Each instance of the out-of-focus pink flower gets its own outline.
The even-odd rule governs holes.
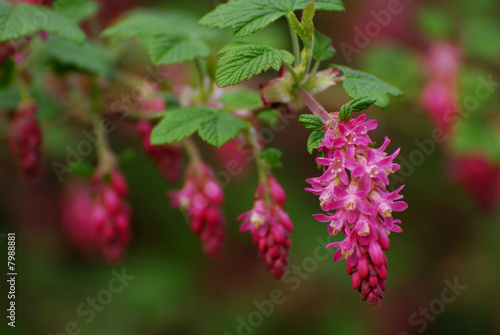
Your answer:
[[[11,127],[9,141],[10,139],[10,146],[16,162],[25,175],[29,177],[34,177],[40,172],[41,166],[40,146],[42,141],[42,137],[39,125],[36,118],[37,105],[33,102],[30,102],[25,104],[21,104],[14,116]]]
[[[291,244],[289,235],[293,230],[293,225],[288,215],[282,208],[286,200],[285,192],[272,174],[268,174],[267,181],[268,186],[262,181],[257,188],[253,209],[240,215],[237,219],[243,222],[240,227],[240,232],[250,231],[254,244],[258,246],[261,260],[265,262],[269,273],[276,279],[281,279],[285,273],[288,263],[289,249]]]
[[[91,218],[89,214],[92,212],[93,204],[91,197],[91,186],[85,183],[80,182],[71,182],[66,188],[63,193],[62,199],[62,206],[61,221],[63,231],[75,248],[83,254],[88,257],[94,254],[96,250],[93,237],[91,233]]]
[[[172,198],[171,203],[173,207],[179,208],[186,211],[192,231],[199,236],[205,252],[212,257],[218,257],[222,253],[226,237],[225,219],[221,207],[224,201],[224,194],[222,189],[213,176],[213,172],[210,167],[202,163],[188,168],[184,187],[180,190],[166,192]]]
[[[456,78],[459,70],[461,58],[461,53],[458,46],[450,43],[436,42],[431,45],[431,46],[425,58],[428,73],[432,77],[436,77],[442,80],[447,80],[454,81]]]
[[[485,156],[480,154],[471,154],[465,156],[452,158],[449,164],[452,176],[472,197],[480,208],[484,211],[490,210],[495,202],[500,200],[500,167]]]
[[[245,172],[249,165],[252,160],[248,158],[250,158],[252,154],[252,150],[250,146],[244,141],[238,138],[228,142],[220,148],[212,147],[214,151],[215,155],[220,162],[220,165],[229,171],[231,170],[230,175],[236,175]]]
[[[422,92],[421,98],[422,104],[428,113],[429,116],[436,126],[447,132],[451,131],[450,127],[455,115],[458,104],[458,100],[457,85],[461,55],[459,49],[455,45],[439,42],[433,44],[425,58],[424,64],[429,80]]]
[[[324,157],[317,158],[317,163],[323,166],[322,176],[306,180],[311,186],[307,191],[319,196],[321,208],[325,211],[335,211],[331,213],[313,215],[319,222],[329,222],[328,231],[332,236],[342,232],[345,236],[342,241],[331,243],[326,247],[338,247],[333,258],[338,261],[345,257],[348,275],[352,275],[352,287],[362,293],[362,300],[367,300],[373,306],[381,302],[387,276],[387,261],[383,252],[389,248],[389,232],[401,232],[400,221],[393,219],[392,213],[405,210],[407,206],[406,202],[399,201],[402,197],[399,193],[401,188],[393,192],[387,192],[388,175],[398,170],[400,166],[393,161],[399,153],[399,149],[390,156],[385,151],[390,141],[387,137],[380,148],[369,147],[373,143],[366,132],[376,128],[377,124],[374,120],[366,120],[366,115],[344,122],[339,122],[338,113],[331,114],[333,122],[324,125],[326,133],[319,150],[324,152]]]

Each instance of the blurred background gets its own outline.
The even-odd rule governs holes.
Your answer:
[[[500,100],[500,2],[493,0],[439,0],[435,1],[345,0],[347,12],[317,13],[317,28],[332,39],[337,52],[333,62],[371,73],[406,92],[403,98],[395,99],[388,110],[369,109],[368,116],[379,120],[379,128],[370,136],[381,144],[385,135],[391,137],[390,153],[401,146],[400,170],[393,178],[394,187],[405,183],[404,195],[409,209],[395,216],[402,220],[403,234],[391,234],[387,287],[381,307],[370,307],[351,286],[351,278],[345,272],[345,261],[335,263],[323,247],[330,239],[325,226],[311,217],[320,211],[316,197],[304,191],[305,179],[319,175],[313,157],[308,154],[306,144],[309,132],[293,120],[280,132],[275,132],[271,146],[283,149],[283,168],[274,172],[288,195],[286,208],[295,226],[290,257],[290,273],[286,280],[276,281],[269,276],[248,233],[240,234],[237,216],[251,208],[257,177],[252,165],[225,187],[228,240],[222,257],[212,261],[202,252],[198,238],[192,234],[181,212],[171,209],[164,191],[181,188],[181,183],[168,185],[142,151],[139,138],[126,122],[118,123],[118,131],[111,135],[113,148],[122,155],[124,173],[130,184],[133,240],[121,263],[111,264],[81,252],[69,240],[62,229],[61,214],[64,195],[69,183],[82,178],[66,175],[60,184],[49,163],[54,160],[64,161],[66,145],[74,145],[83,138],[79,125],[67,127],[59,100],[49,93],[38,95],[45,105],[42,125],[46,170],[36,185],[22,180],[11,160],[6,139],[8,122],[0,121],[0,191],[0,233],[17,233],[17,329],[6,328],[4,315],[1,334],[89,334],[94,335],[233,334],[500,334],[500,267],[498,245],[500,238]],[[101,0],[99,20],[84,25],[99,32],[129,10],[138,6],[187,10],[200,17],[220,2],[203,0],[165,1]],[[288,30],[283,20],[254,37],[267,44],[289,48]],[[332,111],[349,100],[340,88],[333,87],[318,98]],[[149,63],[145,49],[137,48],[122,62],[136,68],[138,76]],[[111,278],[125,270],[132,278],[121,292],[106,296]],[[223,155],[214,155],[214,150],[204,146],[203,157],[221,172],[225,167]],[[78,307],[94,298],[109,300],[94,309],[96,315],[78,313]],[[270,72],[247,84],[253,88],[276,75]],[[58,84],[41,78],[41,92],[50,91]],[[2,235],[0,246],[5,256],[7,241]],[[2,279],[2,297],[8,291]],[[275,297],[280,304],[267,303]],[[459,283],[459,289],[446,289]]]

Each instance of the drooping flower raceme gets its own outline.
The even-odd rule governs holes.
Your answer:
[[[166,192],[172,199],[171,203],[173,207],[180,208],[186,211],[192,231],[200,237],[204,251],[213,258],[217,257],[222,253],[226,237],[225,219],[221,207],[224,201],[224,194],[221,187],[214,178],[212,169],[208,166],[202,163],[189,166],[187,171],[186,180],[184,186],[181,190]]]
[[[94,240],[96,247],[101,250],[105,257],[112,262],[119,261],[122,257],[126,248],[131,240],[130,225],[130,220],[131,212],[126,199],[128,192],[128,186],[123,176],[119,170],[115,168],[108,175],[104,175],[97,173],[93,178],[93,182],[95,197],[91,213],[91,234]]]
[[[319,150],[324,153],[324,157],[317,157],[317,163],[323,167],[323,175],[306,180],[312,187],[305,190],[319,196],[321,209],[329,213],[313,215],[319,222],[329,222],[328,230],[331,235],[336,235],[340,232],[346,236],[342,241],[331,243],[326,247],[338,247],[333,257],[335,261],[346,258],[347,273],[352,276],[352,287],[362,293],[362,300],[367,300],[373,306],[382,300],[387,276],[387,260],[383,251],[390,247],[388,236],[391,232],[401,232],[400,221],[393,219],[392,212],[404,211],[408,205],[400,200],[402,196],[398,194],[402,187],[392,192],[385,189],[389,183],[388,176],[399,169],[399,165],[393,162],[399,153],[399,149],[389,156],[385,151],[390,142],[387,136],[380,148],[371,148],[372,141],[367,133],[377,127],[377,120],[366,120],[366,115],[340,123],[338,113],[331,113],[331,122],[324,125],[326,133]]]
[[[281,279],[285,273],[288,263],[289,249],[291,244],[289,236],[293,229],[292,223],[288,215],[283,209],[286,199],[285,192],[272,175],[268,174],[267,181],[268,185],[261,181],[257,189],[253,209],[240,215],[238,219],[243,221],[240,228],[240,232],[250,231],[254,243],[258,246],[261,259],[266,263],[269,272],[275,279]]]

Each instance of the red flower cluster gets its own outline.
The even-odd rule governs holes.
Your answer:
[[[130,219],[131,213],[128,205],[125,199],[128,193],[128,187],[124,178],[118,169],[113,169],[109,175],[109,179],[100,174],[96,174],[93,179],[95,194],[95,198],[91,214],[91,235],[96,245],[102,252],[106,258],[113,262],[120,260],[127,246],[131,239],[130,228]]]
[[[268,186],[261,182],[258,187],[256,193],[256,198],[253,209],[240,215],[238,219],[243,221],[240,228],[241,233],[249,229],[252,236],[254,244],[258,245],[260,257],[266,264],[269,272],[274,278],[279,279],[285,274],[288,263],[289,249],[291,244],[289,235],[293,230],[293,225],[287,213],[283,210],[283,206],[286,200],[285,192],[272,175],[268,173]],[[265,192],[268,188],[269,193]]]
[[[220,208],[224,201],[224,195],[222,189],[213,176],[213,172],[210,167],[200,162],[198,165],[189,167],[187,173],[185,184],[181,190],[171,191],[167,193],[172,199],[172,206],[178,208],[185,209],[193,232],[200,237],[204,251],[212,257],[217,257],[222,253],[226,236],[225,219]]]

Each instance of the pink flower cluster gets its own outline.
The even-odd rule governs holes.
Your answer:
[[[288,264],[289,250],[291,244],[289,235],[293,230],[293,225],[288,215],[283,209],[286,199],[285,192],[272,175],[268,173],[266,186],[262,181],[259,185],[256,192],[256,198],[253,209],[240,215],[238,219],[243,221],[240,228],[241,232],[249,230],[252,236],[254,244],[258,246],[261,260],[266,263],[267,269],[272,276],[277,279],[281,279],[285,272]]]
[[[172,206],[178,208],[185,210],[189,220],[192,231],[200,237],[205,252],[212,257],[217,257],[222,253],[225,241],[226,232],[225,225],[225,219],[221,210],[224,200],[224,194],[222,189],[213,176],[213,172],[210,167],[202,163],[195,165],[188,168],[186,179],[184,186],[181,190],[171,191],[167,193],[172,199]]]
[[[125,198],[128,194],[128,187],[124,178],[118,169],[113,169],[108,176],[98,173],[93,178],[93,183],[95,195],[91,213],[91,235],[97,248],[101,250],[105,257],[112,262],[120,260],[123,255],[125,250],[131,239],[130,226],[130,220],[131,212]]]
[[[142,141],[144,151],[156,164],[160,172],[167,181],[174,182],[178,180],[182,172],[182,157],[183,149],[178,145],[167,145],[155,146],[151,145],[150,138],[153,126],[149,121],[141,121],[137,125]]]
[[[20,106],[14,116],[10,133],[10,144],[14,157],[24,174],[30,177],[35,177],[39,172],[41,167],[40,150],[42,139],[40,128],[36,118],[37,107],[33,102],[20,105]]]
[[[324,157],[317,157],[317,163],[323,167],[323,173],[320,177],[308,179],[312,187],[305,189],[319,196],[321,208],[328,214],[317,214],[313,216],[320,222],[329,222],[328,230],[331,235],[344,234],[345,238],[339,242],[330,243],[327,247],[338,247],[333,257],[335,261],[346,258],[347,273],[352,276],[352,287],[362,293],[362,300],[367,300],[373,306],[382,300],[387,276],[387,260],[383,251],[390,249],[388,235],[392,232],[401,232],[402,230],[398,225],[401,221],[393,219],[392,212],[404,211],[408,207],[404,201],[396,201],[403,197],[399,193],[402,187],[392,192],[387,191],[385,187],[389,184],[388,175],[398,170],[400,166],[393,161],[399,153],[399,149],[390,156],[385,151],[390,142],[386,136],[382,146],[376,149],[371,147],[372,141],[367,133],[377,127],[377,120],[366,120],[366,114],[345,122],[339,122],[338,113],[333,113],[331,122],[324,125],[326,133],[319,150],[324,153]]]

